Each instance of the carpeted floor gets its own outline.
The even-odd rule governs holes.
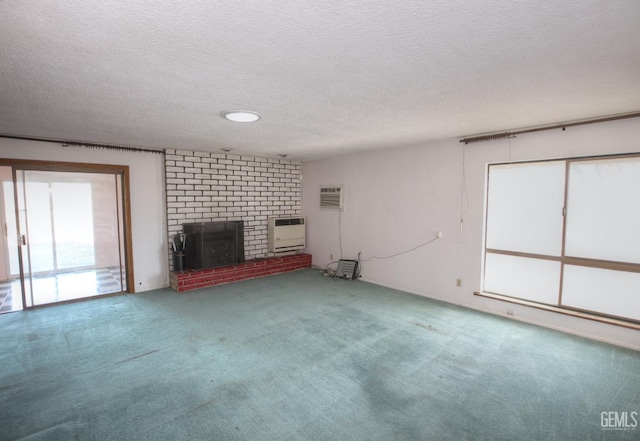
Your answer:
[[[357,281],[330,280],[312,269],[179,294],[167,289],[69,304],[0,316],[0,439],[5,440],[430,440],[640,440],[640,428],[617,430],[601,427],[601,412],[640,412],[640,353],[575,337]]]

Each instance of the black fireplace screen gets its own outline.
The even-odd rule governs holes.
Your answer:
[[[185,269],[199,269],[212,268],[245,262],[244,251],[244,226],[243,221],[222,221],[218,222],[210,222],[183,224],[186,245],[185,264]]]

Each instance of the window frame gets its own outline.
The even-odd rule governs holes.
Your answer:
[[[625,159],[629,158],[640,159],[640,153],[623,154],[602,155],[579,157],[571,157],[511,162],[487,163],[486,173],[482,270],[482,277],[481,281],[482,291],[474,294],[482,296],[530,306],[537,308],[580,317],[636,329],[640,329],[640,319],[618,316],[595,310],[587,310],[562,304],[564,280],[564,271],[566,265],[635,273],[640,273],[640,263],[607,260],[603,259],[587,258],[566,255],[567,217],[567,209],[569,194],[570,164],[581,162]],[[564,162],[564,196],[562,212],[562,239],[560,256],[487,248],[487,240],[489,217],[490,180],[492,167],[516,164],[541,164],[549,162]],[[560,276],[558,290],[558,300],[556,304],[549,304],[521,298],[506,294],[493,292],[485,290],[485,278],[487,258],[487,254],[493,254],[552,261],[560,263]]]

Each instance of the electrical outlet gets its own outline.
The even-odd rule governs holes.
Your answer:
[[[456,285],[457,287],[461,287],[462,285],[462,279],[458,278],[457,280],[456,278]]]
[[[330,261],[333,261],[333,254],[330,254]]]
[[[437,238],[442,238],[443,233],[440,231],[438,231],[436,235]]]

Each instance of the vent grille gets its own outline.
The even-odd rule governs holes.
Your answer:
[[[358,261],[352,260],[343,260],[339,260],[337,269],[335,275],[337,277],[344,278],[349,280],[353,280],[356,276],[357,269],[358,265]]]
[[[344,208],[344,187],[321,187],[320,192],[320,208],[331,209],[340,209]]]
[[[285,218],[283,219],[277,219],[274,221],[276,226],[298,225],[304,225],[304,218]]]

